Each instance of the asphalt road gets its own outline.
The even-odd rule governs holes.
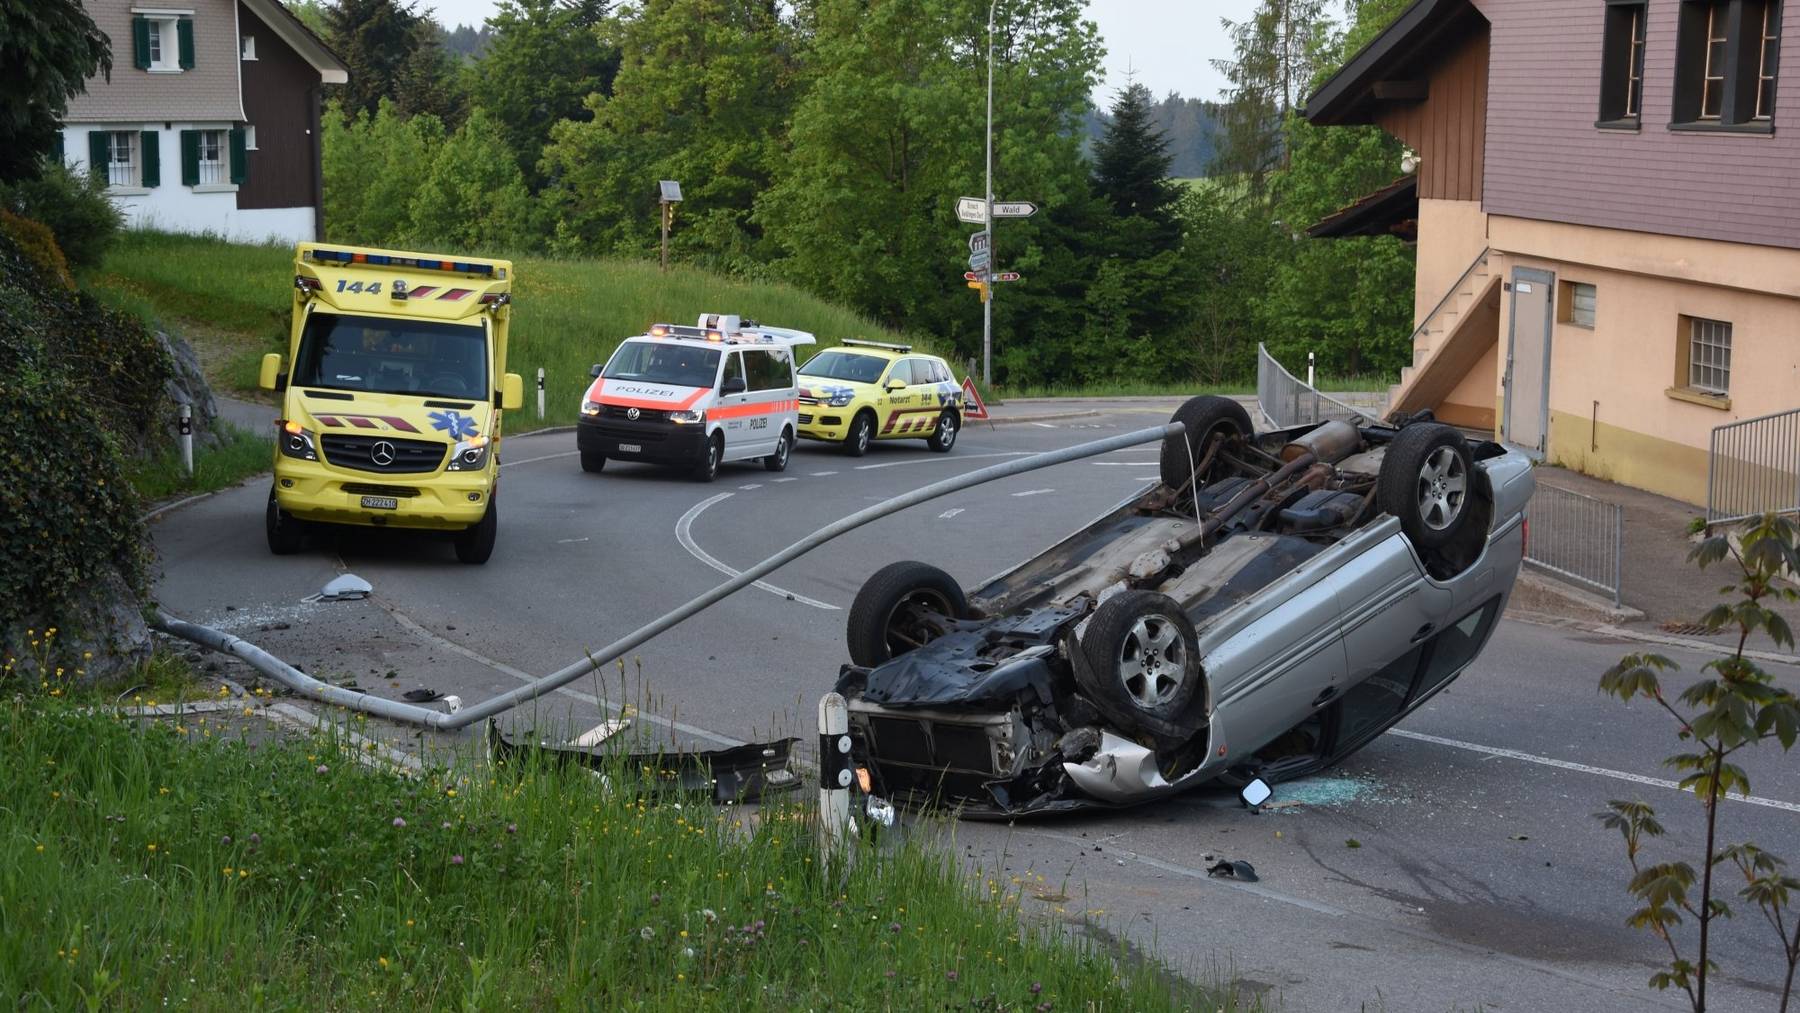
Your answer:
[[[1665,955],[1653,939],[1623,924],[1632,909],[1621,840],[1591,817],[1613,798],[1640,798],[1660,806],[1670,857],[1691,857],[1702,828],[1700,807],[1668,786],[1660,759],[1678,748],[1664,715],[1599,696],[1599,672],[1642,644],[1508,617],[1475,667],[1425,708],[1334,771],[1278,790],[1279,807],[1251,815],[1229,796],[1201,791],[1136,811],[1008,826],[960,825],[950,846],[1079,934],[1141,947],[1192,977],[1221,980],[1287,1009],[1637,1010],[1684,1006],[1644,984]],[[1167,407],[1138,402],[1102,406],[1099,417],[966,430],[953,454],[930,454],[921,442],[878,445],[862,460],[803,443],[782,476],[753,465],[729,465],[711,486],[654,467],[611,464],[602,476],[579,472],[571,433],[509,438],[504,449],[499,545],[485,568],[457,565],[447,543],[423,537],[353,534],[321,540],[299,557],[270,557],[260,529],[265,486],[250,484],[164,515],[152,526],[163,567],[158,594],[171,613],[237,633],[315,674],[392,696],[420,684],[474,701],[571,662],[832,520],[895,494],[990,463],[1162,422]],[[518,726],[587,728],[601,717],[601,699],[640,706],[639,725],[699,745],[811,732],[812,712],[844,659],[844,614],[864,575],[897,558],[931,561],[971,586],[1028,556],[1156,480],[1155,447],[1151,445],[1008,479],[920,506],[839,539],[644,646],[624,670],[577,683],[515,717]],[[1753,840],[1778,852],[1800,836],[1800,780],[1793,760],[1767,750],[1745,763],[1758,797],[1723,808],[1723,840]],[[1715,1009],[1772,1009],[1781,966],[1772,931],[1747,907],[1720,931]],[[307,604],[299,600],[345,569],[371,581],[371,601]],[[1211,856],[1251,861],[1262,881],[1248,885],[1204,876]],[[1694,671],[1704,654],[1657,647]],[[1783,685],[1800,687],[1800,671],[1781,667]]]

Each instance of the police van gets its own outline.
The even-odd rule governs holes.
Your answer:
[[[684,466],[701,482],[712,482],[724,462],[760,459],[768,471],[779,472],[786,468],[798,431],[793,346],[815,344],[811,333],[762,325],[735,315],[703,314],[694,327],[656,323],[646,333],[623,340],[606,364],[592,366],[593,383],[584,395],[576,437],[583,471],[601,472],[609,459]]]

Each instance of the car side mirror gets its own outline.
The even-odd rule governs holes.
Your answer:
[[[1272,789],[1262,778],[1254,778],[1240,791],[1240,796],[1245,805],[1253,810],[1261,807],[1273,794]]]
[[[262,357],[259,373],[259,388],[267,390],[277,391],[286,389],[286,377],[282,373],[283,357],[277,353],[269,353]]]
[[[903,380],[896,377],[888,380],[885,385],[885,389],[891,392],[905,388],[908,384]]]
[[[722,396],[744,393],[747,389],[745,379],[738,377],[731,377],[723,381],[720,388],[720,392]]]
[[[500,408],[506,411],[520,410],[523,406],[523,378],[517,373],[505,373],[503,379]]]
[[[591,366],[590,373],[590,377],[596,379],[600,378],[603,370],[602,364],[596,363]]]

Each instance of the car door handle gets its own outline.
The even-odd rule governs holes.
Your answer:
[[[1336,690],[1336,686],[1327,686],[1313,700],[1311,706],[1316,709],[1329,701],[1335,696]]]
[[[1435,629],[1434,623],[1426,623],[1419,628],[1412,637],[1410,641],[1411,644],[1417,644],[1431,636]]]

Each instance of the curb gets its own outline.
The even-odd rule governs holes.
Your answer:
[[[965,419],[964,428],[972,424],[1011,425],[1100,416],[1101,412],[1094,410],[1083,410],[1053,413],[1043,413],[1021,416],[969,420]]]
[[[1600,613],[1614,621],[1633,621],[1645,619],[1645,612],[1629,606],[1616,605],[1601,596],[1549,575],[1522,567],[1517,578],[1518,582],[1532,588],[1562,597],[1587,610]]]
[[[1666,634],[1652,633],[1629,629],[1609,623],[1596,623],[1533,612],[1508,609],[1503,617],[1537,626],[1556,629],[1581,631],[1628,641],[1678,648],[1706,655],[1723,655],[1733,653],[1720,643]],[[1743,656],[1761,662],[1800,667],[1800,655],[1786,655],[1754,649],[1746,649]]]

